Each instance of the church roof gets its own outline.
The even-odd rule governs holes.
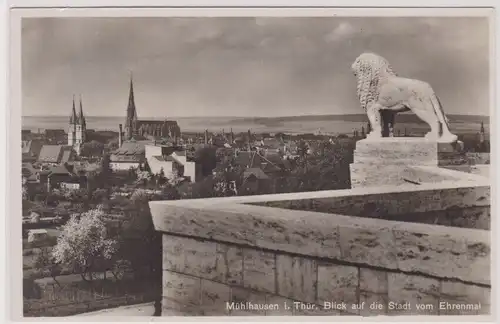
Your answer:
[[[125,141],[120,148],[114,151],[110,157],[111,162],[142,162],[145,158],[145,145],[149,144],[149,141]]]
[[[66,163],[71,157],[71,147],[60,145],[43,145],[38,158],[39,162],[56,163],[60,163],[64,159]]]

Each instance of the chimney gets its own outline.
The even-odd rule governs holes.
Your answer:
[[[119,142],[118,144],[120,148],[122,145],[122,139],[123,133],[122,128],[122,124],[119,124]]]

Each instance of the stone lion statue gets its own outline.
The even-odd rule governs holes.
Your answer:
[[[418,80],[398,77],[386,59],[374,53],[362,53],[355,61],[351,67],[358,81],[357,92],[362,108],[366,111],[372,131],[366,137],[370,138],[391,137],[395,116],[398,112],[411,111],[430,126],[431,130],[425,137],[443,142],[455,142],[458,137],[450,132],[448,121],[444,113],[440,102],[433,89],[428,83]]]

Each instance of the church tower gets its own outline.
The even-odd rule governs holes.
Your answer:
[[[133,81],[132,76],[131,74],[130,80],[129,101],[128,103],[126,119],[125,124],[125,138],[126,140],[130,140],[133,136],[135,132],[135,125],[137,120],[137,116],[135,104],[133,86]]]
[[[74,145],[75,151],[80,155],[81,147],[86,140],[86,121],[83,112],[82,99],[80,94],[80,109],[79,113],[77,117],[77,122],[75,126],[75,141]]]
[[[76,138],[76,126],[78,123],[78,117],[76,113],[75,104],[75,99],[73,94],[73,100],[72,111],[69,122],[68,135],[68,146],[72,146],[75,144]]]

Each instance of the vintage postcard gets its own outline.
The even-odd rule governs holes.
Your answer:
[[[31,320],[50,317],[79,321],[104,321],[112,318],[170,320],[197,317],[236,320],[239,316],[270,317],[277,322],[322,317],[403,321],[419,316],[441,321],[482,320],[492,318],[494,310],[492,258],[492,201],[490,194],[495,170],[490,169],[495,76],[493,9],[414,8],[232,9],[70,9],[11,9],[9,141],[11,145],[9,242],[12,316]]]

